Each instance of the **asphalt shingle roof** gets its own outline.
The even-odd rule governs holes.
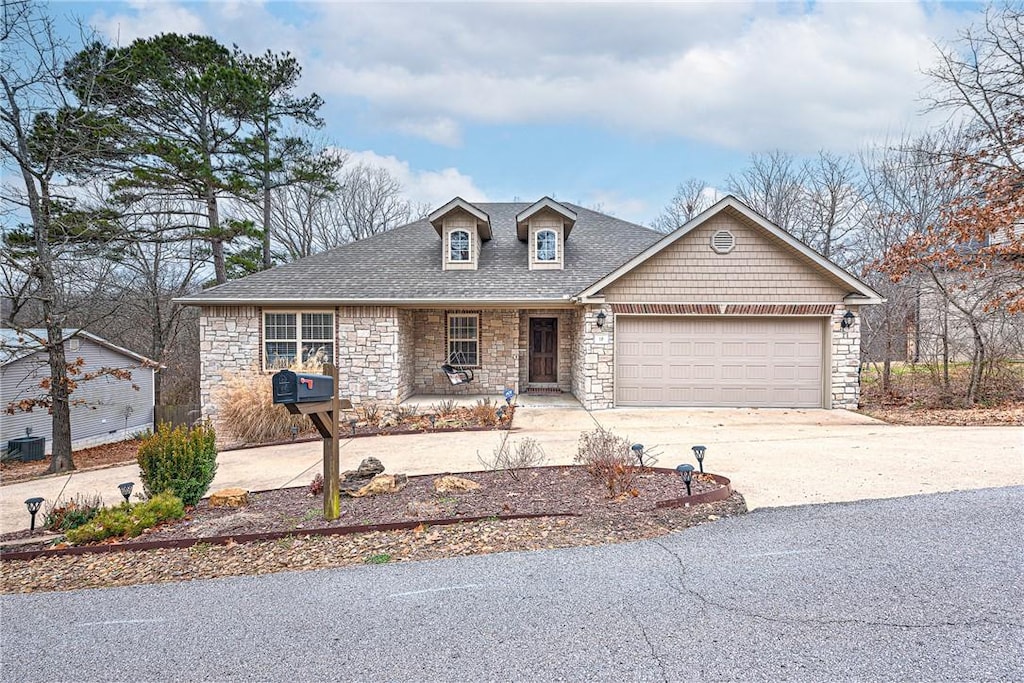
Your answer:
[[[319,301],[458,300],[476,301],[557,300],[577,294],[664,236],[650,229],[568,203],[579,217],[566,242],[564,270],[529,270],[529,245],[516,238],[515,216],[531,203],[474,203],[490,217],[494,238],[483,243],[477,270],[442,271],[441,239],[426,218],[375,236],[205,290],[185,300],[190,303]]]

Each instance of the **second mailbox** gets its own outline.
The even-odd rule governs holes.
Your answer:
[[[331,376],[323,375],[296,373],[290,370],[281,370],[273,375],[272,380],[273,404],[318,402],[331,400],[334,391],[333,380]]]

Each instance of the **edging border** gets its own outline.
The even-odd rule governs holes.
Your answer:
[[[444,526],[488,520],[502,520],[581,517],[579,513],[553,513],[538,513],[485,515],[469,517],[444,518],[337,527],[327,527],[244,534],[224,535],[190,538],[77,546],[19,551],[0,551],[0,562],[16,560],[29,560],[43,557],[139,551],[158,549],[180,549],[202,544],[217,545],[273,540],[290,537],[347,535],[360,533],[414,529],[422,525],[433,526]],[[719,488],[705,493],[657,501],[651,510],[682,507],[725,500],[733,494],[730,479],[721,475],[705,473],[720,484]],[[664,475],[679,476],[674,469],[657,467],[646,468]],[[451,473],[413,475],[413,477],[436,477]],[[560,469],[579,466],[569,465],[556,465],[549,468]],[[472,474],[488,471],[478,470],[456,474]],[[250,492],[257,494],[278,489]]]

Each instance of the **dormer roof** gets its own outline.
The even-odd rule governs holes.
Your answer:
[[[515,216],[518,240],[525,241],[529,238],[529,222],[530,218],[546,210],[556,213],[562,217],[564,229],[564,235],[563,239],[568,237],[571,230],[577,220],[577,213],[549,197],[544,197]]]
[[[452,200],[428,215],[428,220],[438,234],[442,235],[444,217],[460,210],[468,214],[476,220],[476,227],[481,240],[490,240],[492,236],[491,224],[488,214],[469,202],[457,196]]]

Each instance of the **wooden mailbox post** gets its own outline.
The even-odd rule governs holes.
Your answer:
[[[324,364],[323,375],[314,375],[297,373],[284,369],[273,376],[273,403],[284,405],[290,413],[307,415],[323,439],[323,492],[324,516],[326,520],[336,520],[340,513],[339,418],[341,409],[352,409],[351,401],[338,399],[338,372],[334,364]]]

